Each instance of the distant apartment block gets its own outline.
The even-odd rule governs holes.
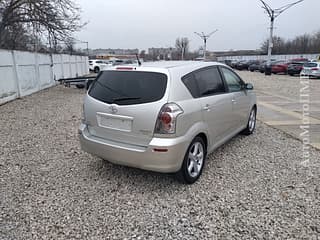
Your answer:
[[[148,55],[153,59],[159,59],[157,60],[164,59],[172,59],[172,53],[176,50],[173,48],[149,48],[148,51]]]
[[[139,53],[139,49],[92,49],[94,50],[90,50],[90,52],[89,52],[91,56],[101,56],[118,55],[134,55]]]

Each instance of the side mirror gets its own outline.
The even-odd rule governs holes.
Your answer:
[[[247,90],[253,90],[254,88],[252,84],[250,83],[246,83],[244,88]]]

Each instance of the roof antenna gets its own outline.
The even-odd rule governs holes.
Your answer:
[[[135,54],[138,62],[138,66],[140,67],[141,66],[141,62],[137,53]]]

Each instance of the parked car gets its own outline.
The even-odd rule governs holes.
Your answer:
[[[236,64],[240,61],[236,60],[232,60],[231,63],[231,67],[234,68],[235,68]]]
[[[249,66],[248,70],[252,72],[257,71],[261,70],[260,69],[260,65],[265,63],[265,61],[257,60],[256,61],[252,61],[250,65]]]
[[[106,67],[111,66],[113,65],[108,62],[104,60],[98,59],[92,59],[90,60],[89,61],[89,70],[95,72],[95,73],[99,73],[100,71]]]
[[[308,63],[304,63],[303,68],[300,75],[302,76],[306,76],[319,78],[320,76],[320,62],[306,62]]]
[[[303,68],[303,64],[304,66],[305,62],[292,62],[292,63],[288,65],[287,73],[291,76],[293,76],[297,74],[300,74]]]
[[[113,60],[108,61],[112,64],[112,66],[122,65],[125,64],[125,61],[121,59],[115,59]]]
[[[185,183],[194,183],[201,175],[207,155],[240,132],[247,135],[252,134],[255,129],[257,108],[256,97],[251,84],[247,84],[230,68],[224,64],[211,62],[168,62],[146,63],[140,67],[131,65],[114,67],[110,70],[102,71],[96,80],[91,86],[84,100],[84,111],[82,123],[79,129],[81,146],[84,151],[88,152],[114,163],[154,171],[168,173],[175,173]]]
[[[288,68],[289,65],[294,62],[308,62],[309,60],[305,58],[295,58],[297,59],[292,59],[286,62],[284,61],[280,61],[273,65],[272,68],[272,73],[276,74],[281,73],[287,74]]]
[[[232,65],[232,60],[224,60],[223,63],[231,67]]]
[[[287,68],[289,63],[281,60],[279,61],[278,61],[272,64],[272,70],[271,70],[273,74],[277,74],[282,73],[287,74]]]
[[[262,62],[259,68],[260,73],[264,73],[267,66],[267,61],[263,61],[265,62]],[[276,63],[277,61],[274,59],[271,60],[271,68],[272,66],[272,65]]]
[[[239,70],[248,70],[248,69],[250,62],[249,60],[241,60],[243,61],[239,61],[235,66],[236,69]]]

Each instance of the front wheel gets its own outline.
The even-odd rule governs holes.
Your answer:
[[[249,117],[249,121],[248,119],[247,127],[241,132],[245,135],[251,135],[254,131],[256,127],[256,116],[257,110],[255,106],[251,111]]]
[[[188,184],[192,184],[197,181],[200,176],[202,173],[206,157],[207,152],[206,150],[206,146],[202,138],[200,137],[196,137],[192,142],[189,147],[185,155],[182,166],[178,173],[177,174],[178,179],[184,183]]]

